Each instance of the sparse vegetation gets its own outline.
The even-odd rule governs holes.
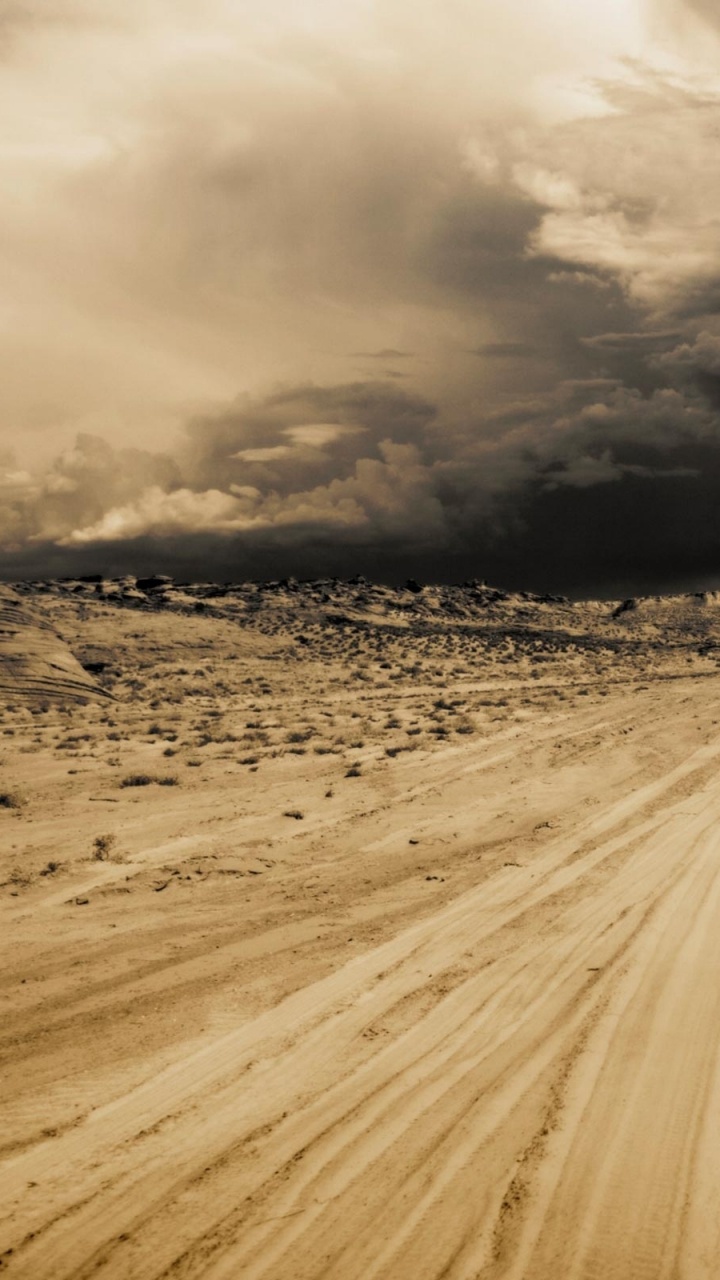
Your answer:
[[[93,842],[93,856],[96,861],[107,861],[110,857],[112,851],[116,843],[117,838],[114,833],[108,833],[96,836]]]
[[[125,776],[119,783],[120,788],[142,787],[154,784],[161,786],[174,786],[179,784],[179,778],[175,775],[155,775],[144,773],[134,773]]]
[[[12,810],[20,810],[26,807],[28,800],[26,793],[16,787],[12,789],[0,791],[0,808]]]
[[[311,728],[308,728],[304,730],[295,730],[288,733],[286,737],[286,742],[294,744],[305,743],[313,736],[315,730]]]

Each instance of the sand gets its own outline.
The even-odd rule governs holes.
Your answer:
[[[29,1280],[185,1277],[236,1280],[461,1280],[698,1279],[718,1276],[720,1151],[720,686],[715,647],[717,602],[710,596],[583,606],[534,597],[483,598],[481,589],[395,593],[366,584],[281,585],[218,596],[207,588],[140,590],[129,583],[24,585],[2,593],[16,620],[14,646],[43,631],[57,659],[34,648],[34,667],[0,666],[8,706],[0,722],[1,1042],[0,1271]]]

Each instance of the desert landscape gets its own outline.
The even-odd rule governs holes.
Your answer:
[[[18,1280],[205,1278],[235,1280],[497,1280],[655,1279],[716,1277],[720,1245],[720,987],[720,842],[720,598],[712,593],[582,603],[485,586],[377,586],[361,578],[220,585],[94,576],[0,587],[0,825],[2,1128],[0,1270]]]
[[[0,12],[0,1279],[19,1280],[720,1280],[720,4],[705,0],[346,0],[5,0]]]

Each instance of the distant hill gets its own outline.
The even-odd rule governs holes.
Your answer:
[[[442,661],[444,636],[471,644],[476,657],[506,645],[513,654],[534,654],[537,662],[553,655],[603,652],[607,660],[665,654],[666,659],[686,653],[714,665],[720,658],[720,593],[711,592],[611,601],[573,602],[562,596],[507,591],[476,580],[453,586],[409,582],[397,587],[375,584],[363,578],[227,583],[181,583],[166,576],[109,578],[95,575],[86,578],[23,582],[0,588],[0,696],[5,700],[69,700],[104,697],[111,688],[117,638],[132,612],[157,619],[179,615],[238,625],[246,634],[302,648],[322,660],[365,635],[380,645],[390,641],[431,643]],[[161,627],[157,642],[172,646],[174,630]],[[122,615],[126,618],[121,629],[112,622]]]

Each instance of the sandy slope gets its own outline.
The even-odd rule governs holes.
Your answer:
[[[36,701],[48,696],[60,696],[69,703],[81,698],[97,698],[101,695],[97,685],[47,623],[40,612],[27,607],[13,590],[0,585],[0,700],[11,702],[18,698]]]
[[[576,668],[568,662],[553,674],[571,693],[558,705],[548,690],[531,702],[516,669],[473,684],[462,674],[437,677],[483,707],[493,684],[493,714],[480,729],[388,758],[373,746],[371,687],[366,688],[366,744],[345,755],[267,755],[252,775],[219,751],[172,788],[119,789],[97,742],[69,763],[49,737],[23,755],[38,717],[10,741],[18,785],[45,787],[55,820],[34,802],[8,818],[15,848],[39,867],[62,820],[64,864],[56,873],[8,879],[0,905],[7,948],[0,983],[3,1014],[4,1161],[1,1166],[3,1271],[30,1280],[185,1277],[236,1280],[362,1280],[370,1278],[697,1280],[718,1275],[720,1148],[720,682],[706,670],[654,680],[644,665],[633,682],[571,697]],[[348,682],[306,660],[289,668],[280,701],[293,725],[304,703],[332,708],[337,725],[348,706]],[[89,848],[99,809],[111,809],[123,854],[116,862],[72,856],[72,847]],[[157,743],[132,736],[133,704],[114,711],[133,761],[158,760]],[[417,677],[376,694],[403,717],[419,709]],[[246,636],[246,651],[232,659],[239,682],[273,651]],[[346,777],[348,759],[363,761],[359,777]],[[193,643],[203,644],[203,622],[193,622]]]

